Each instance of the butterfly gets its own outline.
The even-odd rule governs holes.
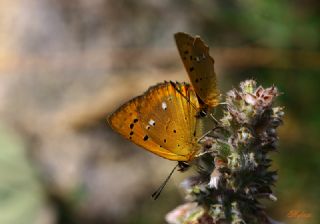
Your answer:
[[[217,87],[217,83],[216,76],[214,69],[214,60],[209,54],[209,48],[203,41],[199,36],[193,37],[185,33],[179,32],[174,35],[176,43],[179,53],[189,77],[193,87],[199,99],[202,108],[212,108],[217,106],[219,102],[219,91]]]
[[[200,147],[198,142],[203,134],[203,122],[199,117],[199,112],[218,105],[219,92],[217,88],[216,76],[214,70],[214,60],[209,54],[209,48],[198,36],[193,37],[185,33],[175,33],[175,38],[179,53],[190,78],[192,85],[182,83],[164,82],[150,88],[142,95],[135,98],[126,103],[117,110],[108,118],[108,122],[114,130],[129,140],[151,152],[166,159],[177,161],[190,161],[194,158]]]
[[[187,34],[183,33],[176,33],[175,37],[178,49],[192,84],[166,82],[158,84],[150,88],[143,94],[134,98],[123,105],[118,109],[108,118],[108,122],[114,130],[129,140],[149,151],[161,157],[171,160],[178,161],[178,163],[157,191],[152,194],[153,199],[157,199],[172,174],[178,166],[182,172],[188,168],[188,162],[192,161],[201,148],[199,141],[206,135],[203,131],[204,128],[203,121],[199,116],[201,112],[213,107],[217,106],[219,93],[217,89],[216,76],[214,70],[214,60],[210,57],[208,48],[202,40],[198,37],[194,38]]]
[[[113,129],[127,139],[149,151],[157,155],[170,160],[187,162],[193,159],[200,148],[198,141],[203,132],[201,119],[196,116],[200,108],[200,105],[196,93],[189,84],[175,82],[164,82],[149,88],[144,94],[134,98],[123,105],[112,114],[107,120]]]

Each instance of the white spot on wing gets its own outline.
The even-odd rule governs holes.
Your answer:
[[[149,123],[151,126],[155,126],[155,121],[151,119],[150,118]]]
[[[167,105],[166,102],[162,102],[162,109],[165,110],[167,109]]]

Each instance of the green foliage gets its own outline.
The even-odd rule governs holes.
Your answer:
[[[43,209],[44,203],[43,193],[38,181],[32,168],[27,159],[26,152],[21,143],[21,141],[9,133],[1,126],[0,129],[0,212],[0,223],[7,224],[34,224],[40,215],[41,209]]]

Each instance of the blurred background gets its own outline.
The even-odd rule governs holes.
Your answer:
[[[41,0],[0,0],[0,224],[6,224],[123,223],[164,223],[164,215],[183,201],[183,194],[179,185],[184,175],[176,172],[159,199],[155,202],[149,197],[176,164],[165,160],[135,146],[112,131],[106,123],[106,117],[120,105],[135,96],[144,92],[148,87],[164,80],[189,81],[173,41],[173,33],[181,31],[200,36],[209,44],[215,63],[219,85],[223,93],[238,85],[240,81],[252,78],[265,87],[275,84],[283,94],[278,99],[277,104],[285,106],[285,123],[280,130],[279,152],[272,154],[275,161],[274,169],[279,170],[279,179],[274,191],[279,201],[266,204],[268,213],[275,219],[289,223],[320,223],[320,142],[320,107],[318,95],[320,84],[320,2],[313,0],[278,1],[192,0],[140,0],[90,0]],[[302,217],[287,217],[291,211],[306,214]]]

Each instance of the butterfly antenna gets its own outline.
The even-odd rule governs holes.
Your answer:
[[[188,96],[186,96],[177,88],[175,83],[171,81],[170,82],[178,93],[181,94],[182,97],[186,99],[188,103],[190,103],[192,107],[196,110],[198,110],[198,108],[190,101],[191,100],[186,97]]]
[[[162,191],[166,185],[172,175],[176,169],[179,165],[179,162],[172,170],[165,180],[156,191],[152,194],[152,198],[155,200],[159,197]]]
[[[179,90],[174,82],[170,81],[170,82],[175,90],[179,93],[180,93],[181,96],[187,100],[185,101],[188,101],[195,110],[198,110],[198,108],[191,102],[189,98],[186,97],[188,96],[186,96]],[[209,113],[210,117],[216,124],[217,125],[221,124],[220,123],[212,114],[213,113]],[[209,114],[204,110],[199,111],[200,114],[202,114],[202,116],[206,116]],[[212,130],[208,133],[209,134]]]
[[[201,140],[212,132],[214,132],[216,130],[222,128],[220,129],[224,128],[221,126],[217,126],[212,129],[203,134],[202,136],[198,138],[197,142],[199,143]]]
[[[200,109],[198,108],[191,102],[189,98],[186,97],[188,96],[186,96],[177,88],[175,83],[171,81],[170,82],[178,93],[181,94],[182,97],[186,99],[188,103],[190,103],[192,107],[196,110]],[[199,111],[199,114],[201,114],[200,116],[202,117],[207,116],[208,113],[205,110],[201,109],[203,110]],[[209,114],[212,119],[213,119],[216,124],[220,124],[219,123],[210,112]]]

